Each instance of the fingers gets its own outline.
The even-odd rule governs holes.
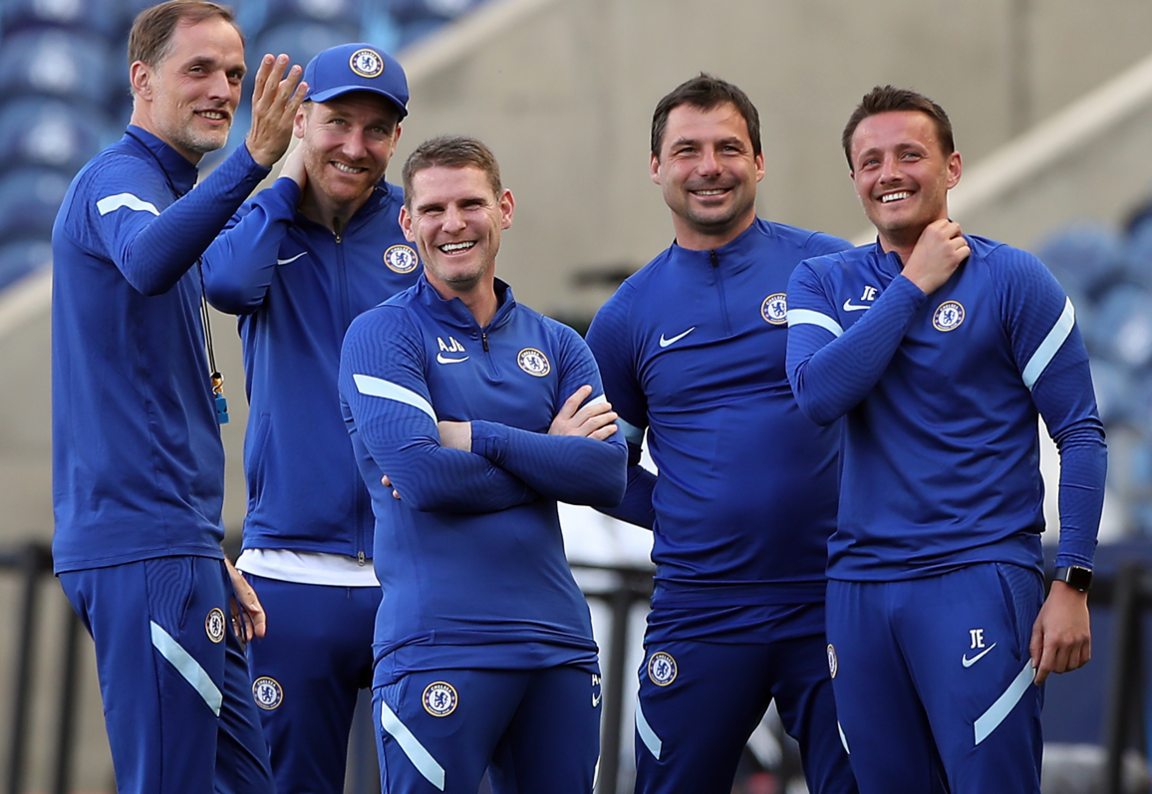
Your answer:
[[[382,484],[386,487],[391,487],[392,483],[390,479],[386,474],[382,478]],[[392,497],[399,500],[401,498],[398,492],[393,488],[392,493]]]
[[[274,58],[271,54],[266,54],[262,60],[256,76],[252,100],[252,125],[246,140],[249,151],[255,161],[265,167],[271,167],[284,153],[291,139],[292,123],[307,90],[307,84],[299,80],[303,70],[297,64],[288,69],[289,59],[287,55],[282,54]]]
[[[584,385],[578,389],[565,401],[557,415],[557,418],[564,417],[570,418],[574,416],[587,398],[591,395],[592,391],[591,385]]]

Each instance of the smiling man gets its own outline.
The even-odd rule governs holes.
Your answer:
[[[675,243],[622,285],[598,313],[587,336],[630,446],[629,486],[624,505],[608,513],[654,531],[653,560],[657,566],[636,717],[637,792],[729,794],[744,745],[774,698],[787,731],[799,741],[808,788],[817,794],[856,791],[836,729],[832,692],[825,667],[824,606],[826,543],[835,523],[838,428],[821,429],[804,418],[793,400],[784,369],[788,276],[802,259],[850,247],[842,239],[756,218],[754,202],[764,168],[757,109],[737,86],[704,74],[679,86],[660,101],[653,116],[650,169],[672,214]],[[641,446],[646,427],[658,477],[640,466]]]
[[[402,227],[423,258],[424,273],[415,286],[360,316],[348,330],[341,358],[340,391],[362,474],[371,492],[377,521],[375,565],[384,593],[376,625],[373,700],[384,793],[440,792],[474,794],[489,763],[496,794],[588,794],[593,788],[599,747],[600,677],[589,611],[565,558],[556,503],[617,505],[625,490],[626,447],[603,395],[595,362],[577,332],[516,303],[509,286],[494,277],[502,232],[512,225],[515,204],[489,148],[472,138],[443,136],[421,144],[405,163]]]
[[[227,630],[228,597],[235,589],[255,623],[242,631],[263,632],[259,605],[242,579],[231,583],[221,549],[224,460],[201,324],[202,290],[196,260],[288,145],[293,117],[305,93],[296,67],[282,81],[289,59],[265,55],[256,76],[251,128],[243,144],[193,190],[201,155],[224,146],[239,101],[245,69],[243,39],[228,8],[197,0],[172,0],[139,13],[127,46],[134,110],[125,137],[99,154],[76,175],[53,229],[53,391],[54,563],[65,592],[94,638],[108,734],[119,792],[272,792],[266,748],[247,689],[247,671],[237,637]]]
[[[870,92],[851,116],[841,138],[858,198],[879,234],[875,244],[802,263],[790,281],[788,371],[800,408],[820,425],[845,419],[839,524],[829,543],[828,650],[840,722],[861,793],[912,794],[946,790],[954,794],[1040,794],[1040,686],[1050,673],[1076,669],[1090,660],[1087,596],[1104,487],[1106,452],[1085,350],[1068,297],[1040,262],[1026,252],[964,233],[948,216],[947,193],[961,179],[962,159],[954,148],[951,123],[941,107],[918,93],[888,86]],[[1042,579],[1043,484],[1038,468],[1038,415],[1061,450],[1060,533],[1056,577],[1045,600]]]
[[[286,160],[280,178],[242,207],[203,258],[208,299],[221,310],[240,315],[250,412],[244,448],[249,497],[239,567],[258,593],[270,620],[266,636],[248,646],[253,692],[268,737],[279,794],[336,794],[343,791],[348,738],[358,691],[371,683],[373,624],[381,592],[372,568],[373,526],[369,493],[361,482],[340,407],[337,386],[340,347],[349,324],[358,314],[412,285],[419,274],[418,257],[398,226],[403,191],[383,179],[399,138],[409,96],[405,72],[390,55],[369,44],[352,43],[318,53],[304,71],[309,90],[293,124],[299,144]]]

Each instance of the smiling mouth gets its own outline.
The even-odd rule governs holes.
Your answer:
[[[885,204],[909,198],[912,196],[911,192],[905,191],[891,193],[881,196],[879,200],[883,204]]]
[[[441,252],[449,254],[467,250],[475,246],[476,242],[474,241],[450,243],[439,246],[438,248]]]
[[[352,166],[336,161],[329,161],[336,169],[342,173],[352,175],[357,175],[368,170],[366,167],[358,167]]]
[[[728,188],[708,188],[710,189],[691,190],[690,193],[695,196],[705,198],[720,196],[728,192]]]
[[[218,110],[202,110],[197,112],[198,115],[207,120],[215,122],[220,122],[229,121],[230,117],[227,112]]]

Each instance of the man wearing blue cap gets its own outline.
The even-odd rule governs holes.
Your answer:
[[[301,139],[274,184],[246,203],[204,255],[204,276],[208,298],[217,308],[240,316],[250,413],[244,449],[249,496],[239,567],[256,589],[268,616],[266,635],[248,646],[253,692],[269,743],[278,792],[342,793],[349,732],[358,691],[371,683],[373,623],[381,592],[372,567],[373,525],[370,497],[360,478],[339,403],[337,379],[340,348],[346,328],[358,314],[415,283],[420,268],[416,251],[406,242],[397,222],[403,191],[382,180],[400,134],[409,93],[403,69],[392,57],[369,44],[347,44],[320,52],[304,69],[309,90],[295,118],[294,135]]]

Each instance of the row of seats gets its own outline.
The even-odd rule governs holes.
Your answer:
[[[0,167],[0,289],[50,261],[51,227],[72,175],[99,150],[118,138],[131,115],[132,101],[126,82],[126,40],[134,16],[156,0],[1,0],[0,9]],[[302,65],[323,49],[352,41],[370,41],[392,53],[474,7],[484,0],[240,0],[231,4],[246,35],[248,53],[285,52]],[[248,101],[253,83],[247,80],[229,148],[205,158],[202,168],[211,168],[239,144],[250,121]]]
[[[1096,223],[1072,224],[1052,234],[1038,246],[1036,252],[1068,292],[1076,309],[1076,320],[1088,348],[1097,402],[1110,440],[1109,484],[1124,516],[1124,523],[1143,535],[1152,536],[1152,203],[1137,209],[1119,229]]]

